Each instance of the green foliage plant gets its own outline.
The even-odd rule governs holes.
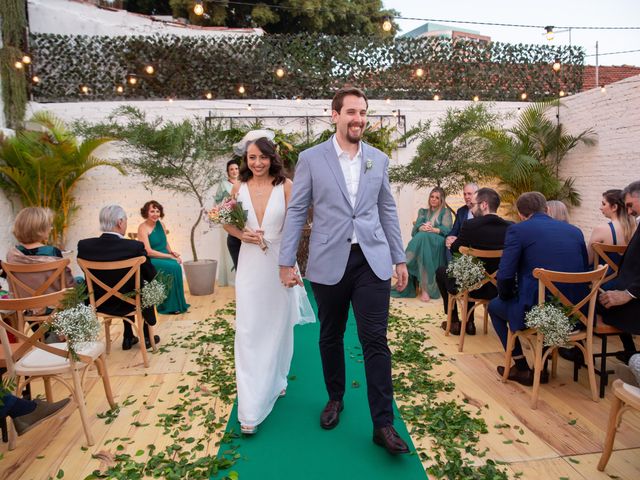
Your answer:
[[[74,194],[75,187],[86,172],[96,167],[105,166],[113,167],[124,175],[125,171],[120,164],[100,159],[93,155],[96,148],[112,140],[104,137],[98,137],[81,141],[72,133],[62,121],[48,111],[36,112],[28,124],[39,130],[19,129],[14,137],[0,137],[0,186],[8,195],[10,199],[16,199],[21,207],[36,206],[50,209],[55,213],[50,241],[57,246],[64,248],[67,228],[73,215],[78,208]]]
[[[483,104],[474,103],[463,109],[448,108],[446,114],[438,123],[435,129],[432,121],[421,122],[411,132],[412,140],[419,140],[416,154],[408,165],[397,166],[390,168],[390,180],[397,183],[414,185],[419,188],[438,186],[449,192],[459,190],[468,182],[475,181],[487,176],[485,156],[483,154],[485,140],[475,135],[476,130],[496,124],[500,117],[492,112]]]
[[[499,191],[503,204],[510,206],[510,214],[515,217],[515,202],[520,194],[530,191],[539,191],[549,200],[561,200],[572,206],[579,206],[581,202],[580,195],[575,188],[573,178],[560,178],[559,169],[561,163],[568,153],[578,145],[592,146],[596,144],[596,136],[591,128],[574,135],[568,134],[564,125],[558,120],[553,119],[553,113],[559,114],[561,106],[558,100],[533,103],[521,111],[514,125],[510,128],[482,128],[478,133],[479,138],[486,140],[486,148],[484,154],[487,160],[487,173],[499,181]]]
[[[26,109],[27,99],[27,83],[24,69],[15,69],[15,62],[21,60],[25,52],[26,42],[25,30],[27,26],[26,7],[27,3],[22,0],[0,0],[0,27],[2,38],[0,53],[0,82],[2,86],[2,97],[4,105],[4,113],[7,125],[11,128],[16,129],[21,126]]]
[[[152,120],[147,119],[145,113],[134,107],[124,106],[113,111],[106,121],[91,125],[81,122],[76,123],[76,130],[90,136],[108,135],[113,138],[122,141],[126,156],[124,163],[127,167],[145,177],[145,187],[150,188],[161,188],[190,197],[196,201],[200,210],[196,212],[195,219],[190,232],[190,241],[193,260],[198,261],[195,239],[196,230],[203,218],[208,194],[216,187],[223,177],[223,170],[217,165],[220,158],[230,153],[236,137],[218,120],[206,121],[201,118],[186,119],[178,122],[164,120],[160,117]]]

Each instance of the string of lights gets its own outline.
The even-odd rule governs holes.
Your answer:
[[[585,57],[593,57],[598,56],[598,57],[602,56],[611,55],[621,54],[630,53],[640,52],[640,49],[635,49],[633,50],[620,51],[592,54],[585,55]]]

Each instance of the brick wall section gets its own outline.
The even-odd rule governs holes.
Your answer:
[[[611,84],[633,76],[640,75],[640,67],[626,65],[618,66],[599,66],[599,74],[598,83],[596,84],[595,66],[587,65],[584,70],[583,79],[583,91],[589,90],[603,85],[607,86]]]
[[[604,94],[597,88],[567,98],[562,102],[564,107],[560,109],[560,119],[570,133],[576,134],[588,128],[593,128],[597,134],[598,144],[593,147],[577,146],[565,159],[561,166],[560,175],[574,177],[576,181],[575,186],[582,196],[582,205],[571,210],[571,221],[582,229],[588,239],[593,227],[606,221],[599,211],[602,191],[612,188],[623,188],[632,181],[640,179],[640,75],[607,86]]]

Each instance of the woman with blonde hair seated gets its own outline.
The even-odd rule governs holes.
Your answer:
[[[548,200],[547,203],[547,211],[548,215],[552,218],[566,223],[570,223],[568,210],[566,204],[561,201],[557,200]]]
[[[7,255],[7,262],[17,264],[41,264],[56,261],[62,259],[62,252],[56,247],[47,244],[52,228],[53,214],[51,210],[40,207],[26,207],[19,212],[14,222],[13,233],[19,243],[10,249]],[[36,289],[46,281],[51,272],[35,272],[33,273],[24,273],[15,275],[30,288]],[[65,277],[65,287],[71,287],[76,283],[70,269],[66,266]],[[50,293],[58,291],[62,288],[60,279],[51,285],[45,293]]]

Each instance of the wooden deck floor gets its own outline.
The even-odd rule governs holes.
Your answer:
[[[411,316],[430,314],[434,319],[429,325],[429,341],[446,355],[447,361],[437,367],[442,375],[451,375],[457,389],[449,395],[467,399],[471,404],[488,405],[483,410],[489,433],[481,437],[480,448],[488,447],[490,458],[506,462],[512,476],[527,479],[640,479],[640,416],[630,412],[626,414],[616,439],[615,449],[605,473],[596,471],[611,403],[608,397],[596,403],[591,400],[583,372],[578,383],[572,382],[571,365],[561,360],[558,377],[542,387],[539,408],[534,411],[529,408],[529,388],[499,381],[495,368],[502,361],[502,348],[493,331],[467,338],[464,353],[457,353],[457,337],[445,337],[438,324],[442,321],[440,300],[425,305],[417,300],[394,300],[392,304]],[[160,447],[169,441],[159,427],[154,426],[154,419],[178,397],[178,386],[197,382],[186,373],[194,367],[195,353],[182,349],[174,349],[151,356],[151,368],[143,369],[137,347],[125,353],[119,348],[120,338],[114,338],[114,347],[108,359],[108,366],[116,399],[121,404],[135,402],[123,407],[119,416],[109,425],[95,414],[109,409],[100,383],[93,375],[87,382],[87,404],[97,445],[86,450],[77,410],[70,405],[60,414],[19,438],[17,450],[9,452],[6,444],[0,444],[0,479],[54,479],[61,469],[65,478],[82,479],[101,466],[101,460],[92,458],[93,454],[109,451],[108,439],[128,437],[132,450],[154,443]],[[175,335],[187,332],[233,298],[232,288],[219,288],[213,296],[188,298],[191,308],[189,313],[181,316],[161,316],[157,330],[165,344]],[[131,425],[133,419],[151,425],[141,428]],[[196,437],[203,427],[195,424],[190,434]],[[227,415],[229,407],[220,405],[219,415]],[[206,450],[213,453],[217,447],[211,443]],[[63,391],[55,389],[56,398],[61,398]],[[35,394],[40,391],[39,381],[34,387]],[[140,408],[143,401],[153,409]]]

